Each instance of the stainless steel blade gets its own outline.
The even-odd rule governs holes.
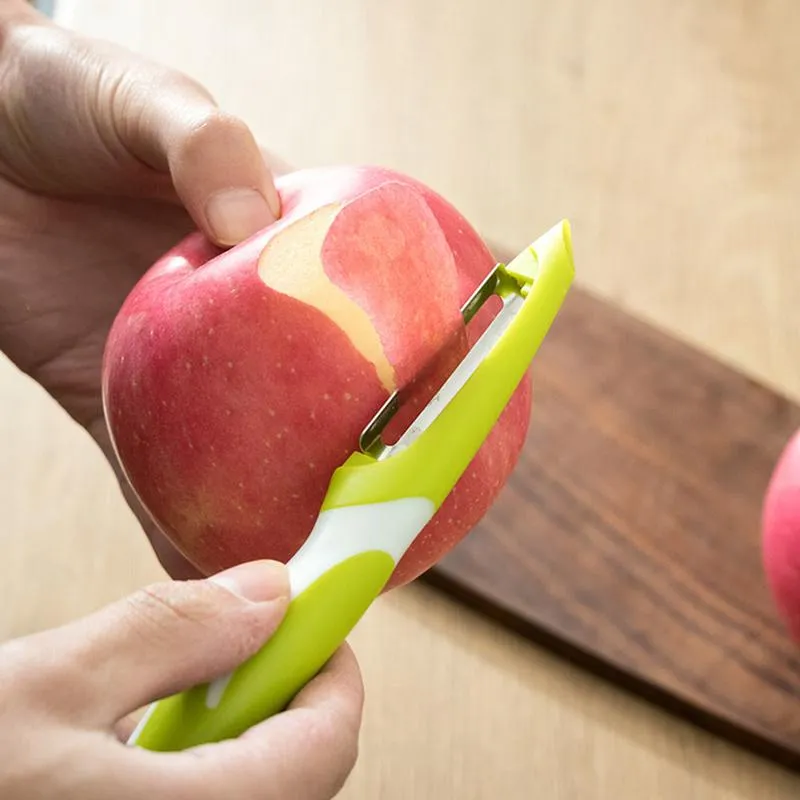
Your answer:
[[[400,449],[407,447],[432,424],[462,388],[517,314],[524,301],[522,294],[508,294],[503,300],[503,306],[484,332],[433,397],[404,432],[394,445],[386,445],[381,438],[383,432],[400,407],[399,394],[395,392],[365,428],[360,439],[361,450],[382,461]],[[504,266],[497,264],[467,301],[462,308],[462,317],[466,325],[499,287],[499,272]]]

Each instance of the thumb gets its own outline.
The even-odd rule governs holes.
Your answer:
[[[241,119],[219,109],[206,89],[181,73],[169,71],[162,78],[155,90],[151,82],[132,77],[114,97],[115,127],[129,151],[157,171],[169,173],[176,194],[197,225],[218,245],[233,246],[280,217],[280,200],[268,163],[251,130]]]
[[[290,589],[286,566],[275,562],[261,561],[244,564],[204,580],[156,583],[54,632],[59,641],[48,641],[48,651],[60,654],[57,660],[78,685],[62,688],[62,698],[68,698],[70,718],[78,717],[90,725],[107,727],[150,702],[219,677],[231,671],[255,653],[278,628],[288,605]]]
[[[0,173],[21,186],[60,195],[77,196],[111,193],[181,201],[197,226],[217,245],[234,245],[277,219],[281,207],[270,167],[248,126],[240,119],[221,110],[207,89],[183,73],[147,59],[114,44],[84,37],[55,25],[40,14],[31,14],[34,24],[11,24],[3,43],[4,74],[13,75],[11,90],[0,95]]]

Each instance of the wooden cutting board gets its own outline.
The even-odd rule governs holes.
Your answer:
[[[481,525],[425,576],[425,580],[571,660],[724,737],[793,768],[800,767],[800,648],[790,642],[769,599],[760,558],[760,517],[762,498],[774,463],[791,433],[800,425],[800,407],[702,353],[578,289],[574,288],[534,364],[534,410],[529,437],[516,472]]]

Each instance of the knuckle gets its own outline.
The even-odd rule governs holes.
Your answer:
[[[205,151],[209,144],[223,140],[227,142],[232,141],[242,141],[253,138],[250,130],[244,121],[233,115],[216,107],[209,107],[198,113],[192,121],[181,140],[179,144],[179,156],[185,159],[190,159],[195,155]]]
[[[249,134],[249,128],[243,120],[227,111],[213,107],[203,113],[195,123],[194,130],[198,135],[204,134],[211,135],[230,134],[243,135]]]
[[[266,627],[271,621],[224,589],[204,581],[181,582],[153,584],[140,589],[127,599],[128,609],[134,634],[138,633],[150,646],[174,642],[179,635],[183,639],[213,640],[217,646],[236,657],[245,658],[262,644],[269,632]]]
[[[220,614],[220,602],[214,602],[204,587],[192,582],[183,584],[159,583],[148,585],[137,590],[126,599],[127,609],[132,627],[138,630],[149,638],[172,635],[176,626],[208,627]]]

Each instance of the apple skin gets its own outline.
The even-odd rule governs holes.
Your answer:
[[[114,322],[106,344],[102,381],[106,420],[123,472],[144,508],[177,549],[205,575],[258,557],[288,561],[310,533],[333,471],[357,448],[359,433],[396,387],[409,395],[394,430],[407,424],[489,322],[493,311],[485,307],[465,331],[458,309],[495,263],[481,237],[452,205],[420,182],[385,168],[344,166],[302,170],[277,180],[283,207],[281,220],[224,253],[197,232],[184,239],[152,266],[128,296]],[[408,583],[435,563],[473,528],[495,500],[517,462],[528,430],[532,396],[530,378],[526,376],[462,479],[398,565],[387,589]]]
[[[798,430],[787,443],[773,471],[764,499],[762,517],[762,547],[764,567],[775,603],[793,638],[800,644],[800,430]]]

